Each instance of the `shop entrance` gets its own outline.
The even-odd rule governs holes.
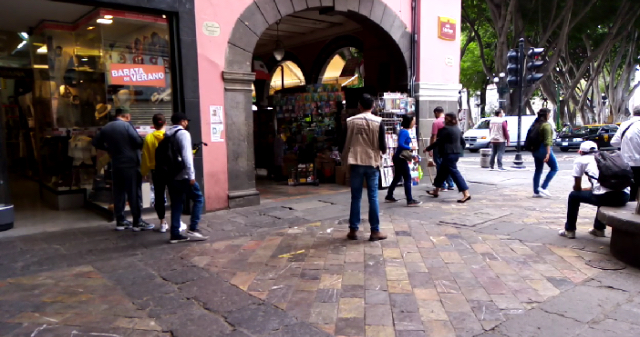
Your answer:
[[[239,207],[261,202],[349,190],[346,170],[339,162],[346,132],[346,119],[358,113],[358,100],[365,92],[377,98],[385,92],[407,92],[409,78],[410,34],[401,18],[381,0],[361,1],[358,8],[351,8],[353,3],[346,0],[331,1],[332,6],[307,6],[311,1],[291,9],[276,2],[279,10],[275,12],[257,4],[246,9],[231,34],[227,62],[226,83],[235,83],[234,91],[227,84],[225,95],[228,120],[244,118],[254,127],[247,132],[253,139],[249,141],[247,171],[239,173],[237,165],[244,149],[229,148],[229,169],[230,207]],[[255,78],[250,78],[252,97],[245,94],[237,87],[239,72],[255,72]],[[233,111],[234,101],[251,99],[252,115],[244,117],[241,111]],[[229,133],[229,144],[235,144],[233,137],[243,137],[245,133]],[[250,180],[235,179],[236,174],[242,174]],[[239,62],[250,57],[250,63]]]
[[[26,0],[17,2],[3,1],[0,5],[0,135],[2,143],[0,177],[0,212],[13,204],[15,229],[2,235],[15,235],[103,224],[112,214],[113,203],[110,159],[106,153],[93,147],[92,139],[101,128],[114,118],[117,109],[125,109],[132,114],[132,123],[142,137],[151,130],[151,117],[159,112],[169,117],[174,109],[171,75],[171,46],[169,26],[165,15],[152,15],[44,0]],[[146,208],[152,204],[150,183],[143,184],[143,203]],[[10,224],[1,223],[6,218],[0,213],[0,230],[8,229]]]

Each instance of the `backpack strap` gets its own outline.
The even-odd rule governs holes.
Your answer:
[[[624,137],[627,132],[631,127],[632,125],[639,121],[637,121],[637,120],[633,122],[623,131],[623,132],[621,136],[621,140],[625,138]]]

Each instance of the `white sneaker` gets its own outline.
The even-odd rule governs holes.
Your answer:
[[[539,194],[543,196],[544,197],[550,197],[552,196],[548,190],[540,188],[539,190]]]
[[[605,232],[604,230],[598,230],[594,228],[592,228],[587,232],[593,236],[598,237],[606,237]]]
[[[210,237],[204,235],[197,231],[188,231],[186,235],[189,237],[189,240],[194,241],[204,241],[208,239]]]
[[[569,239],[574,239],[576,238],[576,234],[575,231],[571,231],[561,230],[559,233],[560,236],[565,237]]]
[[[187,230],[187,224],[181,221],[180,230],[180,232],[183,232]]]
[[[538,193],[534,193],[532,197],[533,198],[543,198],[543,197],[542,195]]]
[[[158,228],[158,232],[162,233],[166,233],[168,229],[168,224],[164,219],[160,224]]]

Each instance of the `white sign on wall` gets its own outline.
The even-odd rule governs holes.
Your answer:
[[[206,35],[215,37],[220,35],[221,31],[221,29],[220,25],[216,22],[205,22],[203,25],[203,30]]]
[[[224,129],[223,114],[223,106],[210,106],[210,112],[211,134],[211,142],[223,142],[222,133]]]

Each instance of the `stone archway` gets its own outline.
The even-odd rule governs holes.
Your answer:
[[[255,187],[255,163],[253,151],[253,122],[251,96],[254,77],[252,70],[253,51],[261,35],[269,26],[285,16],[304,10],[326,7],[332,7],[336,11],[367,19],[380,27],[394,40],[403,56],[406,68],[409,72],[411,52],[411,35],[402,19],[382,0],[254,0],[242,13],[234,26],[228,43],[223,77],[225,91],[224,98],[227,128],[234,131],[227,134],[229,194],[229,207],[234,208],[256,205],[260,202],[259,194]]]

